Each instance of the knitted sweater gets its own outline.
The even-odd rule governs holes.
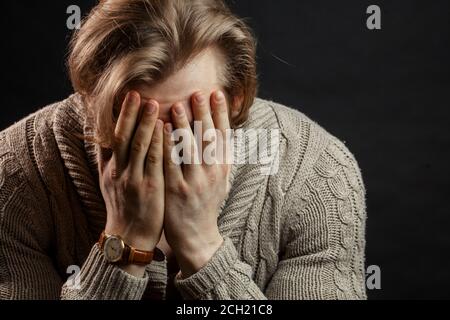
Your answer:
[[[278,158],[279,168],[277,175],[261,175],[262,164],[236,164],[232,166],[230,181],[232,187],[221,208],[218,220],[219,229],[225,240],[221,247],[201,270],[187,279],[174,279],[174,285],[185,299],[366,299],[364,261],[365,239],[365,191],[358,166],[352,155],[342,143],[300,112],[272,102],[256,99],[244,128],[280,129]],[[143,278],[134,277],[116,266],[107,263],[96,242],[106,223],[105,205],[99,187],[95,144],[81,139],[80,135],[93,135],[93,130],[79,94],[75,94],[64,101],[45,107],[0,133],[0,299],[168,299],[167,259],[149,264]],[[70,266],[80,266],[73,281]]]

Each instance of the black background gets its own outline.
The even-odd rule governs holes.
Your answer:
[[[380,265],[382,289],[368,291],[371,299],[450,298],[450,250],[449,154],[450,140],[449,111],[450,103],[449,56],[450,7],[448,1],[341,1],[237,0],[228,2],[240,16],[247,17],[259,40],[258,62],[261,84],[260,95],[299,109],[345,142],[358,159],[367,188],[368,223],[367,228],[367,265]],[[49,103],[64,99],[72,92],[65,68],[66,47],[72,33],[66,28],[67,6],[77,3],[85,15],[97,1],[62,0],[52,1],[0,1],[2,54],[0,130]],[[371,31],[366,28],[366,8],[372,4],[380,5],[382,12],[382,30]]]

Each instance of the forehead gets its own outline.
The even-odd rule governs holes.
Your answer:
[[[141,86],[138,90],[144,99],[154,99],[158,101],[162,107],[172,105],[177,102],[187,101],[196,91],[201,91],[206,94],[210,94],[214,91],[222,88],[222,77],[225,64],[225,60],[222,54],[216,49],[207,49],[194,58],[181,69],[162,82],[150,87],[148,86]]]

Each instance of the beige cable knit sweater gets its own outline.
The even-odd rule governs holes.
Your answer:
[[[279,173],[271,176],[261,175],[261,165],[233,165],[231,177],[232,188],[221,209],[218,224],[226,241],[204,268],[188,279],[175,281],[175,286],[185,299],[366,299],[364,260],[365,238],[365,191],[358,166],[352,155],[343,144],[301,113],[272,102],[256,99],[245,128],[277,128],[281,130],[279,156]],[[105,224],[105,208],[98,184],[95,145],[80,139],[79,134],[92,135],[93,130],[86,118],[80,95],[74,94],[66,100],[49,106],[31,115],[0,133],[0,299],[163,299],[168,298],[167,261],[155,261],[147,267],[145,278],[135,278],[113,265],[108,264],[95,244]],[[68,285],[66,269],[72,265],[80,265],[79,288]]]

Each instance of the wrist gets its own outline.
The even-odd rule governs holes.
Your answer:
[[[146,267],[153,259],[154,250],[142,250],[133,247],[136,245],[141,245],[141,248],[145,248],[144,242],[141,243],[134,238],[130,241],[126,241],[119,233],[113,233],[109,234],[105,230],[101,235],[98,241],[99,248],[103,253],[105,258],[108,263],[114,264],[126,272],[137,277],[143,277],[145,273]]]
[[[183,246],[175,246],[174,251],[183,278],[188,278],[199,271],[208,264],[208,263],[217,251],[222,245],[224,241],[223,237],[218,232],[215,236],[208,239],[195,239],[191,238],[183,242]]]
[[[108,235],[115,235],[120,236],[125,243],[137,249],[147,251],[154,251],[158,242],[154,236],[149,236],[137,234],[138,233],[124,231],[123,228],[119,228],[107,225],[104,232]]]

